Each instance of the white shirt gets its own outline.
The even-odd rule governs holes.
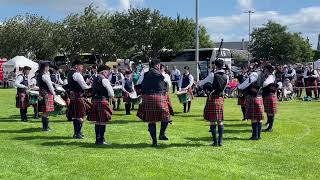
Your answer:
[[[55,95],[55,93],[52,81],[51,82],[50,74],[43,74],[42,76],[42,80],[46,83],[51,93],[51,94]]]
[[[317,71],[315,70],[311,70],[313,71],[315,75],[313,75],[311,76],[315,78],[319,77],[319,75]],[[304,72],[304,78],[309,78],[307,74],[308,70],[307,68]]]
[[[212,72],[210,72],[207,77],[199,82],[198,84],[201,88],[204,84],[208,83],[211,83],[212,84],[214,80],[214,73]],[[221,72],[226,72],[223,70],[217,70],[216,73]],[[229,79],[227,75],[227,84],[229,81]]]
[[[238,85],[238,89],[243,90],[245,89],[250,85],[258,80],[258,73],[256,72],[252,72],[249,76],[243,83]],[[251,81],[251,82],[248,81],[252,80]]]
[[[114,97],[114,91],[109,80],[105,78],[102,80],[102,84],[108,92],[109,97]]]
[[[20,83],[22,83],[24,79],[23,75],[18,75],[15,81],[15,86],[18,88],[25,89],[29,88],[28,87],[22,84]],[[30,84],[30,81],[28,77],[27,78],[28,84]]]
[[[194,80],[193,76],[189,73],[189,85],[183,89],[188,89],[192,87]],[[183,78],[184,77],[180,78],[179,85],[179,89],[182,89],[182,84]]]
[[[181,74],[179,70],[178,69],[174,69],[172,70],[171,71],[171,79],[173,80],[177,80],[175,78],[176,76],[180,76]]]
[[[164,80],[167,84],[169,89],[171,87],[172,83],[171,82],[170,75],[169,75],[165,72],[162,73],[162,75],[164,76]]]
[[[32,86],[36,86],[37,85],[37,81],[35,77],[33,77],[32,79],[31,77],[30,84],[28,85]]]
[[[288,75],[289,68],[285,73],[285,78],[291,78],[295,76],[296,74],[296,73],[295,69],[290,69],[293,71],[289,74]]]
[[[86,82],[84,80],[83,76],[78,72],[75,72],[72,77],[73,77],[73,80],[77,82],[81,87],[83,90],[91,88],[86,84]]]
[[[263,83],[263,87],[266,87],[272,83],[276,82],[275,81],[275,76],[273,75],[269,75],[265,81]]]
[[[130,93],[126,91],[128,90],[125,89],[125,79],[123,79],[122,82],[122,90],[125,92]],[[134,86],[133,80],[132,82],[132,87],[133,91],[135,91]]]
[[[144,74],[148,71],[144,69],[142,69],[140,73],[139,80],[138,78],[137,85],[140,85],[142,82],[144,78]]]
[[[54,76],[56,76],[54,77],[58,80],[58,84],[62,84],[61,85],[64,83],[61,78],[60,75],[60,73],[53,73],[55,74],[51,74]]]

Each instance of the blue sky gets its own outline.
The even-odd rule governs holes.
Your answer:
[[[255,10],[255,14],[252,17],[253,28],[258,27],[265,23],[270,19],[281,23],[288,26],[290,31],[301,32],[304,37],[308,37],[315,48],[317,41],[317,36],[320,32],[320,0],[223,0],[200,0],[200,22],[207,27],[212,39],[216,41],[223,38],[227,41],[241,41],[242,38],[248,39],[248,16],[242,12],[246,10],[251,9]],[[7,18],[18,14],[31,13],[38,14],[53,20],[62,20],[68,13],[81,11],[86,6],[92,2],[96,5],[103,11],[126,11],[130,6],[137,7],[147,7],[160,10],[162,14],[174,17],[178,14],[184,17],[194,17],[195,11],[195,0],[0,0],[0,22]]]

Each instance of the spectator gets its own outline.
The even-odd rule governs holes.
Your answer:
[[[284,81],[282,89],[283,91],[282,90],[283,96],[284,98],[288,98],[289,93],[290,94],[292,94],[293,90],[293,87],[291,82],[290,79],[286,78],[288,79],[284,79],[286,80]]]
[[[176,66],[173,66],[173,70],[172,68],[170,75],[171,73],[171,78],[173,90],[173,93],[175,93],[175,90],[178,89],[178,82],[179,82],[181,77],[181,73],[177,68]]]

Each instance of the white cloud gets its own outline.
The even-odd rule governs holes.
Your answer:
[[[253,5],[253,0],[238,0],[238,5],[241,11],[242,10],[247,10],[252,9]]]
[[[268,22],[268,20],[272,20],[288,27],[289,31],[296,32],[301,32],[305,38],[307,35],[315,48],[317,41],[317,34],[320,33],[320,6],[313,7],[303,8],[296,12],[296,13],[285,15],[275,11],[269,11],[255,12],[252,16],[252,27],[259,27]],[[243,38],[248,39],[248,14],[237,14],[239,15],[225,16],[220,16],[201,18],[200,22],[208,28],[209,33],[213,36],[216,41],[222,38],[239,41]]]
[[[118,9],[121,10],[127,10],[131,7],[137,7],[143,4],[144,0],[120,0],[120,5]]]

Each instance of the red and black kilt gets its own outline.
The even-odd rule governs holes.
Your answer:
[[[27,93],[25,92],[20,92],[16,94],[16,107],[21,109],[25,109],[29,107],[29,97]]]
[[[67,117],[72,118],[78,119],[82,119],[86,116],[86,112],[87,108],[86,105],[85,100],[82,93],[80,93],[70,92],[70,97],[69,95],[70,101],[70,103],[68,107],[68,113]]]
[[[203,113],[204,119],[205,119],[212,122],[221,121],[225,120],[224,119],[224,99],[223,97],[215,96],[214,97],[208,98],[207,99],[206,104],[204,110],[204,115]]]
[[[263,97],[264,111],[268,114],[276,114],[277,112],[278,99],[276,94],[271,94]]]
[[[295,84],[296,87],[304,87],[303,81],[299,81],[297,80]]]
[[[146,122],[168,121],[170,120],[170,115],[169,108],[168,104],[169,104],[167,95],[142,95],[142,102],[139,106],[138,113],[137,111],[137,116],[142,120]]]
[[[129,93],[123,92],[123,102],[127,103],[131,103],[131,97],[130,99]]]
[[[246,96],[246,111],[245,113],[246,119],[255,120],[263,120],[263,111],[264,113],[263,98],[260,96],[255,97],[253,96],[248,96],[250,95]]]
[[[168,105],[168,106],[170,114],[171,115],[173,116],[174,114],[173,108],[170,100],[170,97],[167,93]]]
[[[104,124],[110,121],[111,119],[112,113],[112,109],[110,108],[109,103],[106,98],[102,98],[100,99],[93,99],[92,101],[91,110],[89,114],[88,115],[88,120],[100,124],[100,123]]]
[[[54,96],[50,93],[43,90],[40,90],[39,94],[41,98],[39,102],[39,112],[47,113],[49,112],[53,112],[54,110]]]

